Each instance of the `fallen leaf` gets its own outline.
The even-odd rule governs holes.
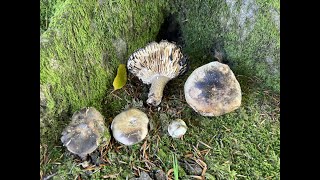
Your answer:
[[[127,76],[126,65],[124,64],[120,64],[117,71],[117,74],[113,82],[114,91],[115,90],[121,89],[126,83],[127,81]]]

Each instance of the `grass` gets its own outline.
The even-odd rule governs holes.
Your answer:
[[[174,178],[175,180],[179,180],[179,168],[177,158],[175,155],[176,154],[172,154],[173,169],[174,171]]]
[[[236,40],[240,32],[230,30],[225,32],[222,25],[218,23],[221,14],[225,13],[227,8],[224,1],[182,1],[171,3],[170,11],[174,13],[181,26],[183,37],[183,51],[188,55],[191,66],[186,74],[169,82],[165,88],[163,101],[157,109],[146,105],[148,86],[144,85],[129,73],[127,84],[121,89],[113,92],[112,81],[115,76],[118,65],[125,62],[127,57],[136,49],[155,39],[163,18],[163,9],[169,5],[164,1],[96,1],[89,3],[79,3],[73,0],[63,1],[39,1],[44,4],[40,7],[42,36],[41,55],[41,90],[45,95],[46,108],[41,127],[42,138],[40,148],[40,178],[52,175],[51,179],[125,179],[139,176],[142,171],[152,172],[159,168],[167,174],[175,163],[175,172],[168,174],[172,180],[177,173],[180,179],[191,179],[201,175],[190,174],[184,166],[184,161],[195,161],[203,169],[202,174],[206,179],[222,180],[227,179],[280,179],[280,119],[279,76],[269,74],[270,67],[259,60],[270,54],[276,66],[279,60],[277,51],[280,45],[278,41],[278,32],[265,11],[257,17],[257,24],[244,42],[240,43]],[[79,159],[68,153],[59,141],[62,128],[67,124],[72,113],[84,106],[94,106],[104,115],[108,128],[114,117],[125,109],[131,107],[138,108],[147,114],[150,120],[149,135],[140,143],[130,147],[122,146],[112,138],[109,145],[100,147],[97,152],[101,153],[102,161],[101,165],[93,165],[83,168]],[[184,100],[183,86],[186,79],[194,69],[213,60],[209,50],[215,45],[223,47],[232,68],[242,88],[243,98],[241,107],[232,113],[217,117],[204,117],[194,112]],[[181,117],[189,127],[182,139],[172,139],[167,132],[167,126],[170,121]],[[121,58],[112,44],[119,38],[126,42],[126,52]],[[258,0],[258,5],[267,8],[278,8],[278,3]],[[269,42],[276,44],[276,49],[263,45]],[[241,3],[236,3],[236,9],[241,9]],[[173,153],[177,161],[172,160]]]
[[[186,75],[169,83],[165,90],[165,95],[159,111],[149,107],[144,104],[148,90],[147,86],[141,85],[141,82],[129,74],[128,83],[124,88],[106,96],[103,113],[106,118],[106,124],[110,125],[113,117],[125,109],[131,107],[136,107],[146,112],[150,120],[150,133],[144,141],[131,147],[123,147],[112,139],[110,145],[99,149],[105,160],[103,165],[84,169],[79,166],[77,158],[70,156],[62,146],[58,145],[52,150],[42,153],[47,161],[42,164],[41,172],[44,176],[57,172],[54,178],[71,179],[79,176],[83,179],[99,179],[104,176],[114,175],[117,179],[138,176],[141,171],[146,170],[151,171],[155,168],[159,168],[167,173],[172,167],[173,162],[171,158],[172,153],[176,154],[177,160],[180,162],[186,159],[200,160],[206,163],[207,169],[204,175],[208,178],[221,179],[279,179],[280,161],[280,137],[279,96],[271,91],[259,86],[259,79],[238,75],[237,77],[241,85],[243,93],[242,106],[236,111],[223,116],[210,118],[201,116],[194,112],[186,103],[183,96],[183,83],[188,75]],[[168,134],[166,128],[170,121],[179,117],[184,120],[188,126],[188,130],[182,139],[172,139]],[[179,168],[179,176],[182,180],[191,178],[180,165]],[[111,87],[108,92],[112,91]]]

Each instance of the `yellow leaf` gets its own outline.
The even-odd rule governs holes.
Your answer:
[[[113,82],[114,91],[115,90],[120,89],[125,85],[127,80],[127,76],[126,65],[124,64],[120,64],[118,68],[117,74]]]

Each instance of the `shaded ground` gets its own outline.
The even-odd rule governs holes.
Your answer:
[[[59,141],[40,145],[41,154],[40,159],[40,178],[65,179],[123,179],[137,177],[144,171],[152,175],[155,170],[160,169],[169,174],[169,178],[173,178],[173,173],[169,170],[173,167],[171,155],[176,153],[179,163],[179,175],[181,179],[196,179],[191,175],[200,176],[199,172],[204,173],[206,179],[280,179],[280,101],[279,94],[262,85],[263,80],[255,76],[249,76],[241,71],[237,71],[236,76],[241,86],[243,95],[241,107],[237,111],[218,117],[203,117],[193,111],[184,100],[183,87],[184,83],[192,71],[206,62],[214,60],[213,53],[215,48],[223,53],[223,47],[217,39],[211,46],[211,50],[204,51],[202,55],[192,53],[188,61],[192,62],[189,71],[184,75],[169,82],[165,88],[162,102],[158,108],[150,107],[145,103],[149,87],[134,77],[129,73],[127,85],[123,88],[113,93],[110,86],[102,103],[102,113],[106,119],[106,123],[109,127],[113,118],[125,109],[131,107],[138,108],[147,114],[150,120],[150,130],[146,139],[139,144],[129,147],[122,146],[112,139],[110,144],[98,150],[88,159],[91,163],[84,168],[79,158],[69,154]],[[159,32],[156,40],[167,39],[176,41],[183,47],[185,47],[183,35],[179,28],[181,27],[176,21],[173,16],[169,16]],[[188,130],[182,139],[173,139],[169,137],[166,129],[169,122],[177,118],[181,118],[187,123]],[[204,162],[208,168],[201,167],[199,162]],[[193,166],[195,170],[190,170],[189,165]],[[186,51],[191,52],[189,46]]]

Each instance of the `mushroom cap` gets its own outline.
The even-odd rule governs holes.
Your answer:
[[[179,47],[173,43],[163,40],[160,43],[154,42],[149,43],[145,48],[141,48],[136,51],[130,56],[128,60],[127,65],[128,70],[136,76],[141,80],[142,80],[144,84],[151,84],[154,78],[158,76],[164,76],[172,79],[178,76],[183,74],[187,69],[187,58],[182,53]]]
[[[144,139],[148,133],[148,124],[149,120],[146,114],[143,112],[135,108],[131,108],[118,114],[113,120],[111,125],[111,129],[113,134],[113,137],[119,142],[125,145],[133,145],[138,143]]]
[[[72,117],[69,125],[63,130],[61,140],[64,146],[66,146],[69,151],[82,157],[86,156],[88,154],[92,153],[99,145],[106,129],[104,123],[104,119],[102,115],[93,107],[84,108],[79,111],[74,113]]]
[[[241,90],[240,85],[232,71],[229,66],[216,61],[209,63],[198,68],[193,71],[185,83],[184,88],[185,97],[188,104],[197,112],[204,116],[219,116],[230,112],[240,107],[241,103]]]
[[[187,126],[185,122],[181,119],[177,119],[173,121],[169,124],[168,129],[169,135],[174,138],[179,138],[185,134],[187,130]]]

